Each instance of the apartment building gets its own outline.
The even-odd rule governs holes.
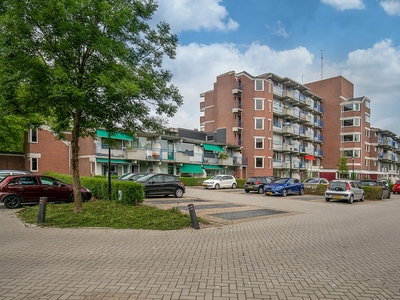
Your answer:
[[[370,99],[364,96],[360,97],[354,97],[354,85],[342,76],[339,76],[305,84],[313,91],[324,99],[325,114],[323,115],[325,140],[322,148],[325,154],[320,175],[329,179],[333,179],[337,178],[338,163],[341,157],[346,158],[348,169],[351,177],[362,179],[366,177],[372,179],[391,178],[396,179],[398,176],[398,163],[399,161],[398,138],[395,134],[388,131],[371,127],[370,120],[371,116]]]
[[[133,137],[123,133],[117,133],[110,135],[104,130],[100,129],[96,130],[96,138],[88,137],[79,141],[80,151],[79,161],[80,175],[84,176],[103,175],[108,174],[109,166],[112,175],[120,175],[131,172],[169,173],[181,176],[204,177],[216,174],[238,174],[246,160],[242,157],[240,146],[219,142],[225,139],[224,130],[207,133],[186,129],[170,128],[161,133],[145,133],[139,132]],[[32,129],[27,133],[25,141],[25,168],[40,174],[48,171],[66,174],[72,174],[70,161],[71,153],[70,133],[65,132],[66,140],[58,140],[46,125],[39,129]]]
[[[213,89],[200,95],[204,100],[200,102],[200,111],[204,113],[200,118],[200,129],[205,132],[211,132],[222,128],[226,130],[226,139],[228,143],[237,145],[241,147],[243,156],[248,158],[247,167],[242,169],[241,178],[259,175],[291,176],[299,178],[305,178],[311,175],[318,176],[323,156],[322,144],[324,140],[322,132],[324,126],[322,119],[323,113],[322,98],[315,94],[306,86],[286,77],[281,77],[272,73],[268,73],[258,76],[253,76],[246,72],[236,73],[232,71],[218,76]]]

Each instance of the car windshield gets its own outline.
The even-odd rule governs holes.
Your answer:
[[[306,183],[319,183],[319,179],[314,178],[310,178],[308,179],[307,179],[303,182]]]
[[[288,180],[288,178],[282,178],[280,179],[276,179],[278,180],[274,181],[274,183],[283,184],[287,182]]]
[[[222,178],[222,175],[216,175],[212,177],[211,176],[210,180],[218,180]]]
[[[362,181],[361,184],[363,186],[377,186],[379,185],[378,182],[374,181]]]
[[[155,174],[150,174],[143,176],[135,180],[138,182],[142,182],[146,181],[146,180],[154,175]]]
[[[346,190],[346,182],[342,181],[337,181],[339,182],[331,182],[330,187],[331,191],[333,189],[342,190]]]

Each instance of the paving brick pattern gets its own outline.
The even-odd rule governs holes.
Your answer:
[[[244,219],[236,223],[216,223],[212,226],[198,230],[163,231],[95,229],[62,229],[27,226],[20,222],[13,212],[0,205],[0,299],[77,299],[186,299],[190,300],[207,299],[213,300],[250,299],[400,299],[400,195],[393,195],[391,200],[356,202],[351,205],[343,202],[326,202],[321,198],[302,200],[298,195],[285,198],[243,193],[239,190],[208,191],[189,187],[183,199],[178,200],[181,206],[187,200],[207,200],[206,204],[227,203],[237,205],[210,209],[214,213],[231,211],[266,209],[288,212],[276,215]],[[158,198],[149,200],[162,201]]]

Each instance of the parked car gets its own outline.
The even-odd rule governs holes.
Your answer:
[[[336,180],[332,180],[328,185],[325,194],[325,198],[327,202],[334,199],[341,200],[347,200],[351,204],[355,200],[364,201],[365,193],[361,186],[356,183],[356,182],[352,180],[342,179],[338,179]]]
[[[265,185],[264,187],[264,191],[266,195],[281,195],[285,197],[286,196],[290,194],[296,194],[303,195],[304,193],[304,188],[303,184],[299,179],[293,178],[280,178],[271,183]]]
[[[386,182],[379,180],[357,180],[356,183],[358,183],[361,187],[366,186],[371,186],[380,187],[382,190],[380,199],[386,198],[390,198],[391,194],[391,192],[389,186]]]
[[[329,182],[329,180],[325,178],[307,178],[303,183],[305,188],[315,189],[318,185],[327,185]]]
[[[0,183],[6,176],[11,175],[19,175],[28,174],[32,174],[32,172],[28,170],[0,170]]]
[[[170,174],[165,174],[159,173],[157,174],[148,174],[137,179],[136,182],[140,183],[144,186],[145,192],[145,197],[153,196],[157,196],[161,195],[166,196],[173,195],[178,198],[181,198],[185,192],[185,188],[184,184],[177,176]]]
[[[127,173],[119,177],[118,180],[123,181],[135,181],[139,178],[149,174],[150,173],[141,172],[143,173]]]
[[[256,191],[260,194],[264,194],[264,185],[270,183],[271,183],[279,177],[271,176],[252,176],[254,177],[249,177],[246,181],[244,187],[245,192],[248,193],[251,191]]]
[[[396,180],[393,186],[392,190],[393,194],[395,194],[400,193],[400,180]]]
[[[203,187],[207,189],[210,188],[215,189],[226,188],[230,188],[234,189],[237,187],[237,183],[235,177],[231,175],[216,175],[204,181],[203,182]]]
[[[17,176],[9,175],[0,182],[0,200],[4,205],[6,207],[10,209],[18,208],[26,204],[35,204],[39,203],[41,197],[47,197],[47,202],[53,202],[57,203],[62,202],[73,202],[74,200],[72,185],[63,182],[55,178],[50,176],[26,174]],[[81,186],[82,200],[87,201],[91,199],[92,195],[89,189],[82,187]]]

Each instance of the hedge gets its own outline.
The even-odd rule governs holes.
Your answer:
[[[125,204],[131,204],[136,205],[143,202],[145,198],[144,195],[144,188],[142,184],[134,182],[128,181],[123,181],[111,180],[111,193],[110,197],[112,201],[119,201]],[[92,197],[96,199],[108,200],[108,181],[106,178],[98,177],[90,177],[80,176],[81,185],[89,189],[92,193]],[[72,184],[72,175],[68,175],[55,173],[51,172],[46,172],[47,175],[52,176],[66,183]]]

